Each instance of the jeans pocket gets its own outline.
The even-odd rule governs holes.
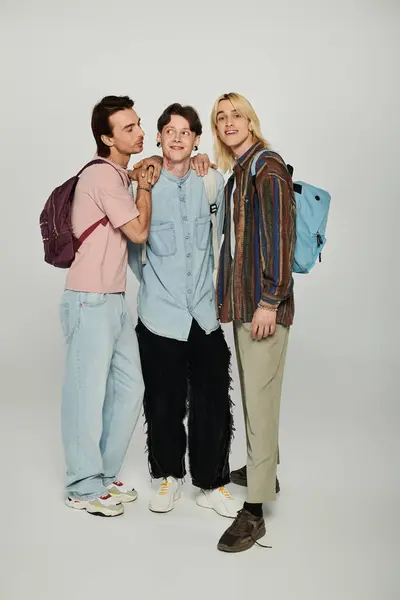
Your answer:
[[[91,308],[102,306],[107,302],[107,294],[103,293],[82,293],[80,296],[80,305],[84,307]]]
[[[60,306],[60,317],[61,325],[64,337],[67,343],[69,342],[78,324],[79,320],[79,313],[77,304],[71,301],[63,300]]]
[[[242,326],[245,331],[250,335],[251,335],[252,327],[252,323],[250,322],[248,323],[242,323]]]

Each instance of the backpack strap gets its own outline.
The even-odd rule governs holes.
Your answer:
[[[209,202],[212,228],[212,243],[214,262],[214,269],[216,269],[218,264],[219,256],[218,231],[217,226],[217,221],[216,217],[218,209],[216,202],[217,196],[216,173],[211,167],[203,178],[203,182],[206,194]]]
[[[251,175],[254,181],[254,178],[256,174],[256,165],[258,158],[262,155],[265,150],[264,148],[264,150],[257,153],[254,158],[251,167]],[[297,193],[301,194],[302,192],[302,188],[301,184],[293,182],[293,188],[295,193]],[[287,164],[286,166],[289,173],[291,177],[293,177],[294,169],[292,165]]]
[[[256,168],[257,162],[261,155],[265,153],[266,152],[268,152],[271,157],[275,156],[279,156],[274,152],[265,148],[258,152],[257,152],[253,159],[251,167],[251,176],[254,178],[256,174]],[[293,168],[291,165],[287,165],[284,163],[290,175],[292,176],[293,172]]]
[[[108,217],[106,216],[101,219],[93,224],[83,232],[79,238],[79,242],[82,244],[93,232],[100,225],[106,226],[109,221]]]
[[[264,149],[260,151],[254,156],[251,166],[251,176],[254,177],[255,177],[256,173],[256,165],[259,158],[266,150],[265,147]]]
[[[79,177],[86,168],[95,164],[106,164],[112,167],[119,175],[125,187],[126,183],[126,182],[123,177],[119,170],[110,162],[100,159],[94,159],[82,167],[80,171],[78,172],[77,177]]]

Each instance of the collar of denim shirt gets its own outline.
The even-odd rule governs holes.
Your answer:
[[[178,177],[174,175],[169,171],[163,167],[162,172],[163,176],[164,176],[169,180],[176,183],[177,184],[181,184],[185,182],[190,176],[192,170],[190,167],[187,173],[181,178]]]

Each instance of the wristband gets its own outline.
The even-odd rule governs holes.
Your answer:
[[[279,304],[278,306],[272,305],[266,305],[259,303],[258,304],[258,308],[271,312],[277,312],[279,307]]]
[[[137,188],[138,190],[142,190],[146,191],[150,193],[152,191],[151,187],[150,189],[142,186],[138,186]]]

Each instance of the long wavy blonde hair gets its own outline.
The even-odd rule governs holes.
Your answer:
[[[260,121],[255,111],[249,101],[243,96],[237,93],[228,93],[218,97],[214,105],[211,115],[211,125],[214,142],[214,154],[216,163],[222,172],[226,172],[232,169],[236,161],[236,159],[231,149],[223,143],[219,137],[217,127],[217,114],[220,101],[225,100],[229,100],[236,111],[247,119],[253,134],[254,142],[262,142],[265,148],[269,149],[270,145],[262,135]]]

